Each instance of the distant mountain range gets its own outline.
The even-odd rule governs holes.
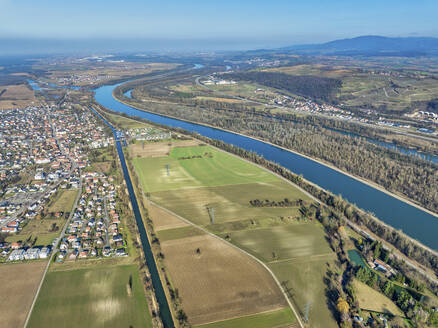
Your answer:
[[[428,37],[395,37],[373,36],[360,36],[354,38],[337,40],[321,44],[296,45],[281,48],[278,50],[312,54],[343,55],[388,56],[438,56],[438,38]]]

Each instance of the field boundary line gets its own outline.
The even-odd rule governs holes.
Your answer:
[[[150,203],[175,216],[187,223],[203,231],[207,234],[224,242],[230,246],[242,252],[259,263],[270,273],[277,285],[280,289],[287,303],[292,310],[295,316],[300,327],[305,328],[298,313],[294,306],[293,306],[286,293],[281,286],[281,285],[277,278],[269,267],[263,262],[259,259],[253,255],[235,245],[212,233],[206,229],[202,227],[197,225],[183,217],[164,207],[156,203],[151,200],[149,200]]]
[[[309,262],[313,260],[320,260],[320,258],[332,256],[330,257],[336,257],[336,254],[332,252],[332,253],[317,254],[317,255],[307,256],[295,257],[281,260],[273,261],[266,262],[269,264],[274,264],[287,262],[299,260],[303,259],[307,259],[308,260],[304,262]]]

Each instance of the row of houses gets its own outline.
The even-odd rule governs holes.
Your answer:
[[[8,262],[15,261],[32,260],[43,259],[47,259],[49,256],[51,252],[51,247],[49,246],[47,247],[41,247],[23,248],[15,249],[10,252],[8,257],[7,260]]]

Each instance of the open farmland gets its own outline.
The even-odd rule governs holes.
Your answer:
[[[171,229],[188,226],[188,224],[183,221],[176,216],[164,210],[159,207],[152,204],[148,204],[147,209],[148,213],[152,220],[154,225],[154,230],[157,231]]]
[[[0,326],[10,328],[23,327],[28,312],[43,275],[44,270],[47,264],[47,261],[35,261],[35,262],[15,264],[6,264],[0,265],[0,276],[3,282],[2,290],[0,294],[0,309],[1,321]]]
[[[171,140],[173,141],[161,142],[149,142],[147,146],[143,146],[142,142],[130,145],[130,153],[132,157],[157,157],[166,156],[170,154],[170,150],[173,145],[181,147],[191,146],[195,146],[200,144],[200,142],[195,140]]]
[[[271,217],[294,217],[299,216],[298,207],[252,207],[249,202],[255,199],[270,199],[280,201],[286,198],[290,200],[302,199],[309,202],[309,198],[279,178],[264,170],[240,159],[207,146],[199,146],[195,147],[172,147],[170,155],[156,158],[134,158],[133,162],[143,187],[145,191],[151,193],[151,199],[157,203],[184,217],[188,218],[197,224],[206,225],[210,224],[210,216],[207,207],[215,209],[215,223],[252,218],[253,219]],[[169,175],[167,171],[167,164],[169,168]]]
[[[86,269],[48,272],[30,319],[29,327],[58,327],[62,328],[83,326],[88,327],[152,327],[151,319],[149,314],[143,287],[140,281],[136,265],[107,267],[103,266],[91,267]],[[132,276],[132,289],[129,288],[129,280]]]
[[[233,328],[237,327],[242,328],[255,328],[278,327],[298,327],[298,324],[290,324],[295,321],[295,319],[291,309],[289,308],[284,308],[284,309],[266,312],[253,315],[246,316],[225,321],[216,322],[208,324],[197,326],[195,327],[202,328]]]
[[[310,315],[312,327],[336,327],[336,322],[326,303],[324,276],[328,268],[327,263],[334,266],[335,255],[330,249],[325,239],[324,231],[320,225],[302,218],[298,206],[252,206],[249,201],[257,199],[280,202],[286,198],[292,202],[300,199],[308,204],[312,201],[296,188],[267,171],[238,158],[208,146],[173,148],[167,156],[134,158],[133,162],[141,184],[151,200],[176,214],[172,214],[155,206],[150,213],[152,221],[158,228],[158,235],[165,258],[165,264],[169,271],[173,287],[178,288],[184,310],[192,324],[208,327],[248,327],[257,322],[263,327],[283,324],[274,324],[274,317],[271,324],[262,325],[263,319],[252,321],[252,315],[259,316],[262,309],[254,309],[254,304],[273,304],[251,300],[252,306],[246,310],[244,303],[233,307],[235,319],[231,320],[221,291],[216,290],[219,282],[222,289],[244,288],[254,278],[239,279],[250,270],[241,268],[232,257],[241,257],[240,261],[253,261],[246,255],[209,235],[197,233],[191,226],[177,226],[178,215],[215,233],[262,260],[270,267],[289,292],[293,288],[298,290],[289,296],[303,314],[306,302],[313,302]],[[208,208],[214,208],[214,224],[211,224],[211,217]],[[266,286],[258,289],[258,293],[266,293]],[[220,272],[220,278],[208,280],[216,274]],[[199,296],[199,290],[205,290],[206,296]],[[160,223],[159,216],[167,218]],[[212,308],[220,310],[216,315]],[[169,164],[169,175],[165,166]],[[234,274],[236,267],[239,274]]]
[[[311,328],[334,328],[338,327],[337,323],[333,314],[329,309],[328,300],[326,294],[325,274],[329,266],[334,268],[335,254],[331,255],[316,256],[309,258],[303,257],[299,259],[281,262],[271,263],[269,266],[279,280],[287,291],[291,299],[301,313],[304,314],[306,305],[310,303],[309,320]]]
[[[334,255],[325,239],[323,229],[314,224],[306,223],[302,224],[293,224],[286,226],[281,226],[264,229],[246,230],[229,233],[233,243],[257,256],[266,262],[277,261],[281,261],[295,259],[302,257],[308,258],[315,257],[330,257]],[[256,242],[263,239],[263,243]],[[272,257],[275,252],[275,258]]]
[[[148,192],[152,192],[174,190],[192,187],[208,187],[239,184],[255,182],[269,182],[278,181],[279,179],[273,175],[253,165],[235,157],[208,146],[199,146],[195,147],[173,147],[170,156],[157,158],[134,158],[133,162],[141,180],[144,190]],[[166,167],[169,166],[169,175]]]
[[[23,107],[31,105],[35,100],[34,92],[25,84],[20,84],[18,85],[8,85],[0,86],[0,109],[11,109],[19,107]]]
[[[324,278],[329,264],[332,265],[336,257],[325,240],[324,231],[318,224],[310,223],[304,223],[251,230],[245,230],[228,233],[231,242],[251,253],[267,263],[282,284],[289,292],[291,299],[303,314],[308,301],[311,305],[309,316],[312,327],[336,327],[336,322],[326,304],[320,300],[326,299]]]
[[[258,263],[243,253],[220,240],[209,235],[202,235],[169,240],[162,242],[162,249],[165,255],[165,263],[172,278],[173,284],[177,287],[183,303],[183,307],[188,316],[190,323],[194,325],[203,324],[268,311],[277,310],[285,307],[286,303],[281,292],[267,271]],[[200,253],[195,252],[199,247]]]

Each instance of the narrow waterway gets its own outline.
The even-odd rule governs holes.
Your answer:
[[[438,231],[438,218],[418,208],[400,200],[338,171],[312,160],[269,144],[230,132],[180,120],[136,109],[120,102],[113,98],[112,92],[119,84],[106,86],[96,89],[95,99],[102,105],[114,111],[146,119],[150,121],[169,126],[182,128],[211,138],[220,140],[259,154],[269,160],[277,163],[285,167],[327,190],[342,196],[363,209],[372,212],[381,220],[394,227],[403,231],[410,236],[420,241],[433,249],[438,250],[438,239],[435,235]]]
[[[94,112],[111,128],[115,139],[116,139],[116,145],[118,154],[122,168],[124,177],[127,187],[135,218],[139,231],[142,247],[146,258],[146,262],[150,273],[153,286],[160,310],[160,318],[161,318],[165,328],[173,328],[174,326],[173,320],[164,290],[153,255],[149,241],[146,234],[146,230],[142,219],[138,204],[128,170],[122,148],[121,141],[119,140],[117,131],[98,113],[94,109],[90,109]]]

